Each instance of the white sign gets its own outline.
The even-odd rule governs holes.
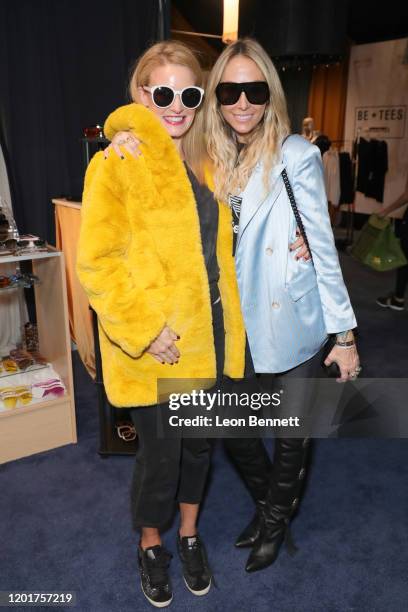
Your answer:
[[[351,50],[348,83],[345,128],[346,147],[351,153],[353,141],[359,136],[367,140],[374,139],[386,141],[388,150],[388,170],[385,177],[383,204],[357,191],[355,202],[355,211],[370,214],[378,211],[395,200],[403,193],[408,177],[408,133],[407,119],[408,97],[408,65],[405,58],[408,38],[391,41],[354,46]],[[403,208],[394,215],[402,216]]]
[[[373,137],[381,139],[388,138],[404,138],[405,134],[406,118],[406,106],[366,106],[355,108],[355,135],[360,131],[368,130]]]

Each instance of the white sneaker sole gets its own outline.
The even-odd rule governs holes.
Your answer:
[[[402,311],[404,310],[404,306],[397,306],[389,304],[385,304],[381,303],[378,301],[376,301],[377,305],[378,305],[384,308],[389,308],[398,311]]]
[[[209,586],[200,591],[196,591],[192,590],[190,586],[188,584],[184,576],[183,577],[184,581],[186,586],[190,592],[196,596],[202,596],[206,595],[209,591],[211,587],[212,581],[210,580]]]
[[[162,602],[156,602],[149,597],[144,590],[141,582],[141,588],[142,592],[146,598],[151,604],[152,605],[157,608],[162,608],[166,607],[170,605],[173,599],[173,594],[171,597],[168,601]]]

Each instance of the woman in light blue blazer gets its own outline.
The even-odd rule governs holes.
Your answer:
[[[342,275],[329,218],[320,151],[301,136],[289,134],[289,124],[284,93],[276,69],[267,54],[255,40],[243,39],[228,46],[217,60],[207,84],[205,109],[208,150],[214,166],[215,196],[230,205],[233,225],[235,262],[248,343],[248,374],[252,368],[250,354],[255,372],[261,374],[262,385],[287,390],[286,402],[291,415],[305,415],[311,409],[306,397],[311,387],[288,384],[294,378],[307,379],[321,376],[321,361],[329,336],[333,336],[333,347],[325,360],[326,366],[336,361],[340,371],[339,382],[355,378],[361,369],[353,335],[356,321]],[[277,436],[272,465],[260,439],[231,439],[224,441],[256,502],[256,515],[236,541],[236,546],[253,546],[245,569],[252,572],[272,564],[288,531],[289,522],[299,502],[302,482],[306,472],[306,461],[309,439]],[[287,247],[295,238],[297,224],[303,226],[313,260],[297,259]],[[289,198],[291,188],[301,217],[296,219]]]

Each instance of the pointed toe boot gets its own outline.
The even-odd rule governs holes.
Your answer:
[[[255,572],[272,565],[278,556],[281,546],[285,542],[290,554],[294,554],[297,550],[292,541],[289,526],[291,520],[299,505],[301,491],[306,471],[306,463],[310,440],[306,439],[277,439],[275,443],[274,464],[270,487],[267,494],[261,522],[260,532],[247,561],[246,572]]]

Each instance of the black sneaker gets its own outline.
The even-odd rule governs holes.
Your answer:
[[[194,595],[199,596],[207,594],[210,590],[212,579],[211,571],[209,567],[205,547],[198,534],[194,536],[181,537],[178,534],[177,541],[177,548],[183,567],[183,575],[186,586]]]
[[[389,308],[400,311],[404,310],[404,300],[397,300],[393,294],[383,297],[379,297],[376,301],[377,304],[383,307]]]
[[[171,582],[168,574],[168,570],[172,556],[164,547],[157,545],[143,550],[139,545],[138,552],[138,557],[141,580],[141,587],[144,595],[153,606],[162,608],[169,605],[173,598]]]

